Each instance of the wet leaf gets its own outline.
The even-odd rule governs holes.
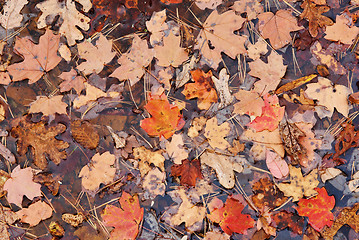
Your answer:
[[[84,147],[90,149],[94,149],[98,146],[99,142],[99,136],[97,132],[93,126],[88,122],[86,121],[76,120],[71,123],[71,132],[74,139]]]
[[[182,159],[182,164],[178,165],[176,164],[171,167],[171,172],[172,176],[181,177],[180,181],[181,185],[194,186],[196,185],[197,179],[201,179],[202,177],[200,165],[200,161],[197,159],[190,161],[187,159],[183,160]]]
[[[302,235],[303,231],[304,223],[304,218],[297,215],[293,213],[285,211],[281,211],[276,213],[275,212],[272,216],[272,220],[276,223],[276,226],[278,230],[282,230],[288,227],[290,229],[294,232],[299,235]]]

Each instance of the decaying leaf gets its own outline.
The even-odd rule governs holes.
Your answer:
[[[24,58],[23,62],[13,64],[7,67],[8,72],[13,76],[12,81],[20,81],[25,79],[29,79],[29,84],[35,83],[45,74],[57,66],[62,59],[57,54],[58,46],[59,48],[60,36],[58,35],[54,35],[51,30],[47,29],[44,35],[41,36],[39,40],[39,44],[34,44],[30,39],[24,38],[17,38],[14,49],[16,53],[20,55]]]
[[[219,5],[221,4],[223,0],[196,0],[195,2],[196,6],[203,10],[206,8],[213,9],[214,9]]]
[[[82,213],[74,214],[64,213],[66,214],[62,214],[62,220],[67,223],[74,227],[78,227],[86,218]]]
[[[198,118],[194,118],[192,122],[191,126],[188,130],[188,136],[192,138],[199,136],[200,130],[201,132],[206,123],[207,119],[204,117],[202,116]]]
[[[237,12],[243,13],[247,13],[247,19],[250,20],[257,18],[257,15],[263,12],[264,10],[262,4],[260,4],[260,2],[256,0],[241,0],[239,1],[235,1],[231,9],[235,10]]]
[[[272,216],[273,223],[274,221],[278,230],[282,230],[286,228],[288,228],[299,235],[303,235],[304,222],[304,218],[299,216],[296,214],[290,212],[284,211],[279,211],[281,212],[274,213]]]
[[[65,92],[70,90],[73,88],[79,95],[81,92],[85,87],[84,82],[85,82],[85,78],[81,76],[77,76],[77,72],[73,69],[72,68],[70,72],[62,72],[60,76],[58,77],[66,81],[62,82],[59,86],[60,88],[60,92]]]
[[[226,135],[230,132],[230,126],[228,122],[226,122],[220,125],[218,125],[218,121],[216,117],[212,117],[214,118],[208,119],[206,123],[204,136],[207,138],[210,145],[213,149],[217,148],[223,150],[224,150],[228,147],[230,147],[230,145],[227,140],[225,140]]]
[[[154,152],[148,149],[147,149],[143,146],[139,147],[137,147],[133,149],[133,154],[135,159],[139,159],[139,169],[141,173],[141,176],[145,176],[151,169],[150,165],[152,164],[160,169],[162,170],[160,171],[165,171],[164,167],[164,163],[165,159],[162,154],[163,150],[154,151]]]
[[[310,130],[314,127],[312,123],[308,123],[300,122],[296,124],[299,129],[306,134],[304,135],[306,136],[300,136],[299,139],[299,143],[303,148],[305,151],[305,153],[300,153],[299,158],[301,166],[306,167],[306,168],[310,166],[314,162],[316,158],[316,154],[314,150],[319,149],[322,141],[318,139],[316,139],[315,134]]]
[[[274,14],[271,12],[261,13],[258,17],[259,21],[258,26],[259,24],[259,30],[264,39],[269,38],[270,42],[274,49],[279,49],[283,47],[288,44],[291,40],[290,32],[301,30],[304,27],[299,27],[297,24],[297,19],[292,15],[291,11],[281,9]]]
[[[183,160],[182,159],[182,164],[178,165],[178,164],[173,165],[171,168],[171,172],[172,176],[181,177],[180,181],[181,185],[194,186],[196,185],[197,179],[201,179],[202,177],[200,165],[200,161],[197,159],[190,161],[187,159]]]
[[[49,225],[49,231],[52,236],[55,237],[62,238],[65,233],[65,229],[59,224],[60,223],[56,221],[52,221]]]
[[[99,136],[97,132],[93,126],[88,122],[86,121],[76,120],[71,123],[71,132],[74,139],[84,147],[90,149],[94,149],[98,146],[99,142]]]
[[[79,177],[82,178],[82,185],[84,189],[88,191],[93,196],[99,188],[100,183],[106,184],[111,183],[115,176],[116,172],[116,168],[111,167],[115,162],[115,156],[108,151],[101,154],[97,153],[93,156],[91,160],[91,164],[84,166],[79,173]]]
[[[205,164],[211,167],[215,170],[220,184],[224,187],[228,189],[230,189],[234,187],[235,183],[235,178],[234,171],[239,172],[239,173],[243,171],[243,165],[244,159],[243,159],[239,157],[234,157],[213,153],[215,152],[206,151],[201,155],[200,159],[202,164]]]
[[[55,176],[55,178],[52,173],[46,172],[40,172],[33,177],[33,181],[41,184],[47,186],[47,187],[51,192],[54,196],[58,194],[60,183],[61,178],[59,176]]]
[[[153,46],[161,42],[163,37],[165,33],[164,31],[168,29],[168,25],[165,22],[166,18],[166,11],[164,8],[164,10],[157,12],[153,12],[153,13],[150,20],[148,21],[146,21],[146,26],[148,31],[151,33],[150,38],[150,42],[152,46]]]
[[[293,202],[295,202],[302,198],[304,196],[308,197],[309,198],[314,196],[318,194],[315,190],[315,189],[319,183],[317,179],[317,169],[312,170],[309,174],[303,177],[302,172],[301,174],[301,169],[290,165],[289,167],[290,173],[290,183],[281,183],[277,184],[278,188],[283,192],[284,192],[285,196],[292,196],[293,198]]]
[[[222,68],[219,72],[219,75],[217,79],[215,76],[212,76],[212,80],[218,93],[220,100],[219,106],[218,107],[219,109],[222,108],[226,107],[231,104],[234,98],[230,92],[229,87],[229,78],[230,76],[227,72],[226,68]]]
[[[19,218],[18,215],[9,208],[3,207],[1,204],[0,207],[0,238],[3,240],[10,240],[10,236],[12,235],[8,230],[8,229],[10,225],[15,223]]]
[[[166,173],[161,171],[156,167],[150,170],[143,179],[142,185],[145,191],[146,191],[145,196],[145,198],[148,198],[155,199],[156,196],[161,195],[159,196],[164,196],[166,188]],[[146,196],[147,192],[148,196]]]
[[[241,141],[235,140],[233,140],[232,147],[228,147],[228,149],[234,156],[241,152],[245,149],[245,144],[240,142]]]
[[[27,208],[24,208],[16,212],[21,221],[22,222],[27,223],[31,226],[35,226],[39,224],[40,222],[41,221],[49,218],[53,215],[52,214],[53,209],[46,203],[42,201],[39,201],[32,204]]]
[[[115,228],[111,233],[111,239],[135,239],[139,231],[139,226],[142,220],[144,212],[143,208],[140,207],[139,201],[137,196],[132,196],[126,192],[123,192],[121,197],[119,201],[122,208],[117,207],[113,205],[107,205],[103,213],[101,216],[106,226],[111,226]]]
[[[65,149],[69,147],[69,143],[56,139],[55,137],[66,130],[66,126],[62,124],[58,124],[55,126],[45,126],[44,122],[39,122],[35,123],[29,122],[25,119],[22,119],[16,127],[11,130],[11,135],[17,139],[17,150],[20,155],[24,155],[28,151],[28,147],[32,147],[33,151],[32,152],[34,156],[34,164],[41,169],[45,169],[48,165],[46,157],[53,162],[58,165],[61,161],[61,160],[66,159],[67,155]]]
[[[10,1],[5,1],[5,5],[3,5],[2,12],[1,14],[0,12],[0,25],[2,25],[7,30],[21,26],[21,21],[23,20],[23,16],[20,13],[20,12],[24,6],[28,3],[28,0],[8,0]]]
[[[22,206],[23,195],[24,196],[31,200],[38,196],[41,196],[41,185],[37,183],[33,182],[33,175],[32,168],[28,167],[23,169],[20,168],[20,164],[12,170],[11,177],[5,183],[3,189],[8,192],[7,196],[7,200],[9,203],[13,203],[21,208]]]

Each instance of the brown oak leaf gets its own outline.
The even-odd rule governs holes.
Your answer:
[[[48,165],[46,157],[51,160],[58,165],[62,159],[66,159],[67,155],[65,149],[69,147],[68,143],[55,138],[58,134],[62,133],[66,130],[66,126],[62,124],[57,125],[52,127],[46,126],[44,122],[40,122],[36,123],[29,122],[25,119],[22,119],[16,127],[11,130],[11,135],[16,138],[18,138],[17,143],[17,150],[20,155],[24,155],[28,151],[28,147],[31,146],[33,150],[34,158],[34,164],[41,169],[45,169]]]
[[[93,126],[90,123],[86,121],[77,120],[71,123],[71,130],[73,138],[84,147],[90,149],[94,149],[98,146],[99,142],[99,136],[97,132]]]
[[[187,159],[183,160],[182,159],[182,164],[178,165],[176,164],[171,167],[171,172],[172,176],[180,176],[181,178],[180,182],[181,184],[182,185],[195,186],[197,181],[197,179],[201,179],[202,177],[200,165],[200,161],[197,159],[190,161]]]

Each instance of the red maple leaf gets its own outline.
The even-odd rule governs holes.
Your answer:
[[[171,174],[174,176],[181,176],[181,180],[180,181],[181,185],[195,186],[196,184],[197,179],[201,179],[202,177],[200,166],[200,161],[197,159],[190,161],[187,159],[181,161],[183,163],[178,165],[176,164],[171,167]]]
[[[113,205],[107,205],[104,212],[101,216],[106,226],[111,226],[115,228],[111,234],[111,239],[135,239],[138,233],[138,227],[143,218],[144,210],[140,207],[138,197],[136,196],[132,197],[129,193],[123,192],[121,197],[119,201],[122,208],[117,207]]]
[[[277,96],[275,95],[271,95],[267,94],[263,96],[264,102],[264,107],[262,107],[262,115],[257,117],[251,122],[247,125],[253,128],[258,132],[265,130],[273,131],[274,130],[278,127],[279,122],[280,122],[284,115],[285,109],[279,105],[279,101]]]
[[[314,189],[318,192],[318,195],[310,199],[299,199],[297,210],[299,215],[308,217],[308,221],[311,226],[316,230],[320,232],[324,227],[326,225],[330,227],[332,225],[334,217],[331,211],[335,205],[335,200],[334,196],[329,196],[326,190],[323,186],[322,188],[318,188]]]
[[[224,232],[230,235],[234,232],[242,234],[248,229],[253,227],[255,223],[254,218],[253,220],[249,214],[243,214],[241,213],[244,207],[240,202],[232,197],[228,197],[224,206],[224,207],[220,208],[216,208],[207,216],[210,220],[219,224]]]
[[[182,117],[180,110],[177,106],[170,104],[165,94],[159,95],[150,95],[148,102],[144,107],[152,116],[151,118],[147,118],[141,121],[140,126],[151,136],[157,136],[161,137],[162,136],[167,139],[171,137],[176,131],[181,129],[184,126],[185,122]]]

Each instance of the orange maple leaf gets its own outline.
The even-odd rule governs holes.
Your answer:
[[[232,197],[228,197],[224,207],[216,208],[207,216],[210,220],[219,224],[224,232],[230,235],[234,232],[242,234],[248,229],[253,227],[255,223],[254,218],[253,220],[249,214],[243,214],[241,213],[244,207],[239,201]]]
[[[197,159],[190,161],[187,159],[181,161],[183,163],[178,165],[176,164],[171,167],[171,172],[172,176],[181,176],[181,180],[180,181],[181,185],[195,186],[197,181],[197,179],[202,179],[201,169],[200,167],[201,165],[199,160]]]
[[[139,201],[137,196],[132,197],[131,195],[126,192],[123,192],[121,197],[119,201],[122,208],[117,207],[113,205],[107,205],[104,212],[101,216],[106,226],[111,226],[115,228],[111,234],[111,239],[135,239],[139,231],[138,227],[143,218],[144,210],[140,206]]]
[[[308,221],[311,226],[316,230],[320,232],[326,224],[329,228],[333,224],[334,216],[331,211],[335,205],[335,200],[334,196],[329,196],[324,186],[323,188],[318,188],[314,189],[318,192],[318,195],[312,198],[308,199],[299,199],[297,210],[299,215],[308,217]]]
[[[200,69],[198,69],[191,71],[191,73],[192,79],[196,82],[194,83],[187,83],[182,93],[183,94],[185,95],[186,99],[198,98],[198,108],[202,110],[205,109],[206,111],[210,107],[212,103],[218,102],[218,98],[216,90],[214,88],[214,84],[211,77],[212,77],[212,72],[210,71],[207,73]]]
[[[161,137],[162,136],[167,139],[171,137],[176,131],[181,129],[184,126],[185,122],[182,117],[180,110],[177,106],[170,104],[165,94],[159,95],[150,95],[148,102],[144,107],[152,116],[151,118],[147,118],[141,121],[140,126],[151,136],[157,136]]]
[[[267,94],[263,96],[264,102],[264,107],[262,107],[262,115],[257,117],[251,122],[247,125],[253,128],[258,132],[265,130],[273,131],[274,130],[278,127],[279,122],[280,122],[284,115],[285,109],[279,105],[279,101],[277,96],[275,95],[271,96]]]

